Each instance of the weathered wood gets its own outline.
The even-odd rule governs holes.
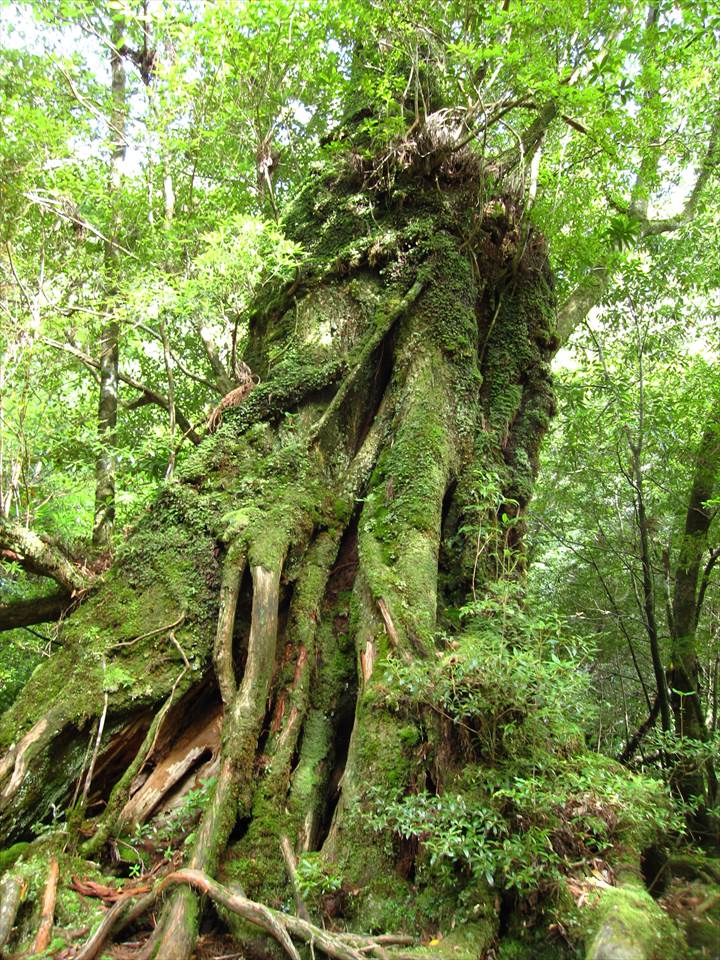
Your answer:
[[[301,893],[297,879],[296,864],[296,859],[289,838],[284,834],[280,839],[280,845],[289,880],[292,886],[295,902],[297,915],[302,919],[308,921],[310,920],[310,915]]]
[[[54,920],[59,874],[59,864],[56,857],[51,857],[49,869],[43,900],[40,923],[33,946],[33,953],[41,953],[47,948],[50,942]]]
[[[157,808],[173,789],[197,763],[201,756],[209,751],[213,758],[217,755],[220,745],[220,734],[222,723],[221,709],[218,704],[201,724],[192,726],[179,738],[166,756],[158,760],[157,764],[145,783],[133,794],[120,813],[119,820],[125,827],[131,827],[144,822]]]
[[[6,956],[5,949],[10,937],[25,886],[21,878],[15,873],[7,872],[0,879],[0,958]]]

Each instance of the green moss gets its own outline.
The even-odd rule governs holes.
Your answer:
[[[579,954],[564,943],[557,937],[550,937],[542,931],[528,931],[525,937],[511,937],[501,939],[498,946],[498,960],[561,960],[573,958],[579,958]],[[612,960],[619,960],[619,958],[612,958]]]
[[[476,960],[480,957],[484,957],[492,946],[497,934],[497,925],[496,921],[463,923],[430,939],[428,943],[422,946],[404,948],[404,954],[418,960]],[[530,954],[526,957],[530,960]]]
[[[0,851],[0,875],[10,869],[23,854],[27,851],[30,846],[29,842],[19,842],[6,849]]]
[[[634,960],[683,960],[687,955],[687,946],[681,933],[645,889],[640,881],[631,881],[626,878],[622,886],[603,890],[594,903],[581,912],[585,925],[585,941],[587,945],[587,960],[606,960],[606,958],[622,956]]]

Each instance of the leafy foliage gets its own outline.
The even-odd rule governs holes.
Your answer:
[[[536,606],[530,610],[506,583],[497,585],[499,595],[474,603],[466,613],[464,627],[434,662],[391,663],[387,671],[387,701],[397,710],[416,719],[428,732],[440,729],[442,738],[455,738],[463,744],[467,763],[455,772],[434,768],[443,790],[423,790],[388,801],[385,791],[369,789],[369,822],[377,831],[390,827],[400,837],[419,840],[430,871],[435,869],[450,883],[459,868],[475,879],[524,893],[556,891],[569,862],[588,863],[595,857],[611,857],[613,848],[628,844],[644,847],[661,834],[683,833],[682,816],[661,783],[629,775],[607,757],[582,751],[583,733],[591,729],[594,711],[589,686],[590,648],[568,634],[561,618]],[[418,751],[426,758],[428,747]]]

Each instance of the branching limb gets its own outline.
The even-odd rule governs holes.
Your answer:
[[[712,572],[720,556],[720,546],[712,549],[704,568],[697,597],[695,615],[695,625],[697,626],[702,610],[706,593],[708,588]]]
[[[656,695],[650,714],[628,741],[622,752],[618,757],[619,763],[628,764],[635,754],[644,738],[654,725],[660,712],[660,700]]]
[[[18,600],[8,603],[0,604],[0,632],[58,620],[74,601],[65,591],[38,598]]]
[[[558,311],[557,320],[557,337],[561,344],[565,343],[576,329],[588,315],[591,309],[601,301],[609,288],[611,276],[610,268],[604,264],[600,264],[591,269],[582,282],[578,284]]]
[[[636,176],[632,191],[630,204],[624,212],[630,220],[636,224],[638,240],[676,231],[691,223],[696,214],[708,181],[717,170],[720,163],[720,107],[718,107],[712,125],[705,154],[696,172],[695,180],[680,214],[671,218],[651,220],[647,217],[648,183],[657,175],[657,165],[661,159],[658,153],[654,158],[654,165],[644,164]],[[558,337],[563,344],[593,307],[599,304],[607,291],[612,276],[609,257],[612,251],[608,250],[608,257],[596,265],[578,285],[558,311]]]
[[[652,220],[645,219],[641,225],[643,236],[655,236],[660,234],[677,230],[690,223],[695,216],[705,188],[712,175],[716,172],[720,163],[720,104],[716,110],[709,136],[707,148],[703,157],[696,170],[694,183],[690,191],[680,214],[674,217],[664,219]]]
[[[172,406],[168,398],[130,376],[119,371],[118,376],[121,381],[141,392],[147,403],[158,405],[169,413]],[[92,370],[100,370],[100,362],[71,344],[61,342],[48,337],[41,338],[47,345],[71,354]],[[181,410],[175,407],[175,414],[177,423],[181,428],[186,436],[195,444],[200,444],[200,438],[193,426]]]

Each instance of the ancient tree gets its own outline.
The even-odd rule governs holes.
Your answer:
[[[492,619],[522,608],[524,518],[553,404],[549,365],[559,343],[554,283],[545,240],[529,217],[543,141],[556,121],[585,136],[588,130],[563,112],[564,92],[595,69],[594,59],[560,76],[554,94],[508,95],[460,109],[447,107],[430,81],[418,40],[393,102],[395,132],[373,137],[374,110],[354,103],[283,214],[282,227],[304,252],[295,276],[262,286],[249,314],[247,343],[234,368],[239,380],[213,415],[204,438],[179,464],[104,576],[65,589],[77,602],[60,629],[58,653],[38,669],[0,724],[0,828],[8,843],[29,841],[33,826],[59,808],[68,813],[61,839],[37,840],[33,849],[107,863],[137,827],[170,813],[184,795],[204,782],[206,795],[182,863],[132,908],[127,900],[109,913],[79,956],[97,956],[109,937],[165,898],[147,950],[165,960],[191,957],[207,893],[242,941],[260,926],[296,958],[293,940],[310,941],[332,956],[357,959],[369,945],[381,958],[387,945],[327,933],[307,923],[294,859],[311,851],[343,879],[323,916],[355,930],[411,935],[431,924],[452,924],[456,903],[464,905],[472,956],[482,955],[498,934],[505,890],[496,893],[494,876],[428,856],[421,830],[402,830],[382,816],[383,806],[416,796],[485,796],[491,789],[473,776],[506,754],[546,694],[531,676],[512,705],[491,717],[457,699],[450,714],[443,704],[397,692],[397,668],[438,664],[449,676]],[[610,236],[604,260],[582,280],[560,313],[562,337],[602,294],[621,247]],[[647,203],[662,159],[656,151],[640,167],[625,216],[638,242],[653,234]],[[620,933],[602,921],[590,955],[607,957],[607,944],[627,935],[637,956],[652,957],[661,922]],[[517,108],[528,126],[500,137],[492,158],[477,146]],[[584,753],[575,731],[543,749],[558,765]],[[636,885],[641,838],[636,832],[619,847],[629,886]],[[559,833],[551,857],[572,854],[576,838]],[[653,902],[636,891],[628,908],[632,922]],[[476,91],[499,76],[485,64],[471,77]],[[696,189],[704,187],[717,147],[713,134]],[[483,661],[475,657],[471,682],[483,688]],[[2,901],[14,917],[17,884]],[[653,88],[643,87],[643,102],[653,110]],[[277,913],[293,898],[298,915]]]
[[[356,913],[381,915],[413,872],[413,854],[361,822],[369,787],[408,792],[420,775],[417,745],[424,735],[384,702],[383,678],[388,660],[437,657],[444,649],[436,634],[444,610],[501,574],[496,555],[478,557],[470,514],[498,508],[481,502],[488,474],[499,478],[502,514],[519,518],[530,496],[538,449],[553,407],[548,364],[555,348],[552,280],[542,236],[522,222],[511,195],[503,195],[471,153],[443,140],[443,128],[429,126],[390,171],[364,161],[358,149],[315,171],[286,217],[286,227],[311,253],[295,280],[268,294],[254,308],[245,360],[258,381],[187,460],[125,546],[106,581],[64,622],[60,652],[36,674],[3,722],[2,825],[9,840],[20,839],[49,803],[66,803],[76,781],[84,782],[91,810],[104,808],[85,843],[94,853],[132,817],[146,817],[192,772],[211,769],[218,778],[194,840],[189,866],[213,874],[228,857],[246,890],[267,900],[284,888],[280,840],[286,834],[297,851],[322,849],[362,891]],[[159,956],[189,956],[197,924],[198,897],[183,888],[169,902]],[[452,782],[472,745],[438,734],[421,765],[422,775],[438,785]],[[137,775],[182,737],[203,746],[175,770],[165,768],[152,800],[133,798]],[[104,725],[90,785],[87,747],[101,715]],[[512,550],[520,550],[520,521],[508,529]]]

